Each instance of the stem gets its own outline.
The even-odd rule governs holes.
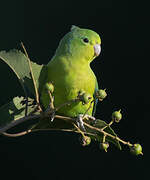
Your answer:
[[[44,131],[50,131],[48,130],[59,131],[70,132],[81,133],[77,130],[73,129],[62,129],[54,128],[51,128],[47,129],[35,129],[31,130],[31,132]],[[95,134],[87,132],[85,132],[86,134],[95,136]]]
[[[80,99],[73,99],[67,102],[62,104],[55,108],[55,111],[57,111],[64,106],[69,105],[67,106],[72,105],[70,104],[76,102]]]
[[[42,113],[42,110],[40,106],[39,97],[38,89],[37,88],[35,79],[33,73],[31,62],[29,58],[28,54],[23,43],[21,41],[21,45],[24,51],[27,58],[30,70],[31,74],[31,76],[34,86],[36,98],[36,101],[39,109]]]
[[[85,112],[83,116],[83,120],[84,118],[87,113],[91,108],[92,106],[93,101],[94,103],[94,100],[90,102],[90,106],[88,108]]]
[[[103,133],[105,137],[106,136],[113,138],[111,139],[115,139],[124,144],[129,146],[133,146],[132,145],[130,142],[127,142],[123,140],[118,137],[113,135],[106,132],[102,129],[97,128],[90,125],[84,122],[84,126],[85,125],[90,128],[97,131],[102,133],[102,135]]]
[[[105,128],[109,127],[113,124],[114,120],[113,119],[110,123],[102,128],[100,129],[102,130],[107,129]]]
[[[43,115],[41,114],[38,115],[33,115],[21,118],[17,120],[13,121],[9,124],[2,128],[0,128],[0,133],[4,135],[9,135],[4,132],[11,128],[23,122],[27,121],[31,119],[35,119],[43,117]],[[83,122],[85,126],[89,127],[89,128],[97,131],[101,133],[105,136],[112,137],[110,138],[115,139],[120,142],[126,145],[131,146],[133,145],[129,142],[127,142],[123,140],[118,137],[113,135],[106,132],[102,129],[97,128],[92,126],[85,122]],[[61,119],[71,123],[74,123],[75,119],[70,117],[61,116],[59,115],[55,115],[55,118]],[[48,114],[46,114],[45,117],[47,116],[48,118]],[[29,129],[29,132],[34,131],[32,130],[30,131]],[[23,132],[26,134],[28,133]],[[11,138],[13,136],[12,134]],[[78,129],[77,126],[76,128]],[[81,131],[80,132],[81,134]],[[87,132],[86,133],[87,135]]]
[[[13,133],[2,132],[1,134],[8,137],[17,137],[25,135],[31,132],[31,130],[26,130],[28,131],[24,131],[19,133],[15,133],[11,134]]]
[[[19,124],[32,119],[36,119],[42,117],[41,113],[40,115],[35,115],[27,116],[17,119],[16,119],[10,123],[5,126],[1,128],[0,129],[0,133],[2,133],[15,126]]]
[[[27,116],[28,112],[28,96],[26,96],[26,101],[25,105],[26,103],[25,112],[25,116]]]
[[[54,100],[50,91],[48,89],[48,93],[50,100],[50,105],[49,103],[50,110],[53,110],[54,108]]]
[[[73,124],[80,134],[85,138],[84,132],[81,130],[80,129],[74,122]]]
[[[66,121],[69,122],[74,122],[74,118],[64,116],[56,115],[55,114],[55,118],[61,119]]]
[[[47,129],[32,129],[34,130],[30,129],[29,130],[17,133],[10,133],[4,132],[0,133],[4,136],[11,137],[17,137],[25,135],[31,133],[41,131],[51,131],[49,130],[53,131],[51,130],[55,131],[59,131],[70,132],[81,133],[77,130],[71,129],[64,129],[54,128],[51,128]],[[91,135],[95,136],[95,134],[87,132],[84,132],[88,135]]]
[[[45,117],[49,117],[49,111],[45,112],[44,112],[38,115],[31,115],[23,117],[19,119],[16,119],[4,127],[0,128],[0,133],[6,136],[12,137],[16,137],[19,136],[24,135],[33,131],[33,130],[24,131],[16,134],[10,134],[6,132],[9,129],[19,124],[32,119],[43,118],[43,116]],[[105,128],[109,126],[114,122],[112,120],[108,125],[103,128],[100,129],[93,126],[85,122],[83,122],[85,126],[89,127],[89,128],[99,132],[103,134],[105,139],[106,135],[107,136],[129,146],[132,146],[132,144],[123,140],[118,137],[108,133],[104,131]],[[75,126],[79,133],[81,133],[84,137],[84,133],[76,126],[74,122],[75,122],[75,118],[62,116],[58,115],[55,115],[54,118],[62,119],[63,120],[73,124]],[[51,102],[50,103],[50,110],[54,110],[54,106],[53,101],[54,101],[50,91],[48,91],[49,97]],[[92,102],[91,103],[88,109],[89,110],[91,106]],[[61,107],[67,104],[68,104],[68,102],[64,104]],[[74,101],[75,100],[71,101],[74,102]]]
[[[102,143],[103,142],[104,144],[106,137],[106,135],[103,135]]]

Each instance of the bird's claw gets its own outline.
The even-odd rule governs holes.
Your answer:
[[[48,113],[51,120],[52,123],[55,117],[55,111],[53,111],[51,112],[49,107],[48,107],[45,112],[46,112],[46,115]]]
[[[94,126],[97,122],[97,119],[94,117],[89,115],[85,115],[85,118],[89,120],[93,120],[91,121]]]
[[[51,121],[52,123],[55,117],[55,110],[51,115]]]
[[[96,118],[87,114],[79,114],[76,120],[77,124],[78,127],[85,132],[86,132],[86,130],[84,126],[83,119],[92,120],[92,121],[94,125],[97,121]]]
[[[95,121],[96,119],[96,118],[87,114],[83,115],[83,119],[84,118],[88,120],[92,120]]]
[[[90,119],[94,121],[96,120],[95,117],[85,114],[79,114],[79,116],[78,116],[76,121],[79,128],[83,130],[83,131],[87,131],[86,130],[84,126],[83,119],[88,119],[89,120]]]
[[[96,125],[97,121],[96,117],[95,120],[92,121],[92,125]]]
[[[86,131],[84,126],[83,119],[83,114],[79,114],[77,118],[76,119],[77,126],[81,129],[81,130]]]

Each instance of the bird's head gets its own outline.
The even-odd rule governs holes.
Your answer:
[[[90,62],[96,57],[100,54],[101,50],[101,40],[99,35],[95,32],[91,30],[87,29],[83,29],[76,26],[72,26],[71,31],[64,36],[63,38],[60,42],[58,50],[61,50],[61,52],[65,53],[72,56],[75,59],[83,59],[89,62]]]

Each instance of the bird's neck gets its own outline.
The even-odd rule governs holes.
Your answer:
[[[69,53],[65,53],[67,54],[55,54],[53,58],[52,57],[52,61],[57,61],[57,63],[60,63],[67,64],[74,67],[77,66],[79,68],[82,66],[86,67],[88,66],[89,68],[90,64],[91,61],[89,61],[83,57],[80,56],[76,54],[75,56],[73,53],[73,55]]]

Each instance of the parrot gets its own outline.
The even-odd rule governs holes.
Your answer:
[[[78,119],[78,124],[83,128],[82,118],[86,111],[87,116],[92,117],[96,110],[97,99],[95,99],[95,93],[98,89],[98,84],[97,79],[95,75],[90,66],[90,64],[96,57],[100,55],[101,49],[101,39],[99,35],[95,31],[88,29],[81,28],[73,25],[68,33],[61,39],[54,55],[47,65],[47,72],[46,79],[45,83],[50,82],[54,85],[54,90],[53,94],[54,100],[54,106],[57,107],[71,100],[76,98],[80,91],[84,91],[89,94],[91,98],[88,104],[84,104],[80,101],[78,102],[74,102],[68,106],[63,106],[62,108],[58,109],[57,114],[60,115],[72,117]],[[47,92],[43,88],[40,99],[45,109],[49,106],[50,100]],[[91,103],[91,107],[87,112],[90,102]]]

